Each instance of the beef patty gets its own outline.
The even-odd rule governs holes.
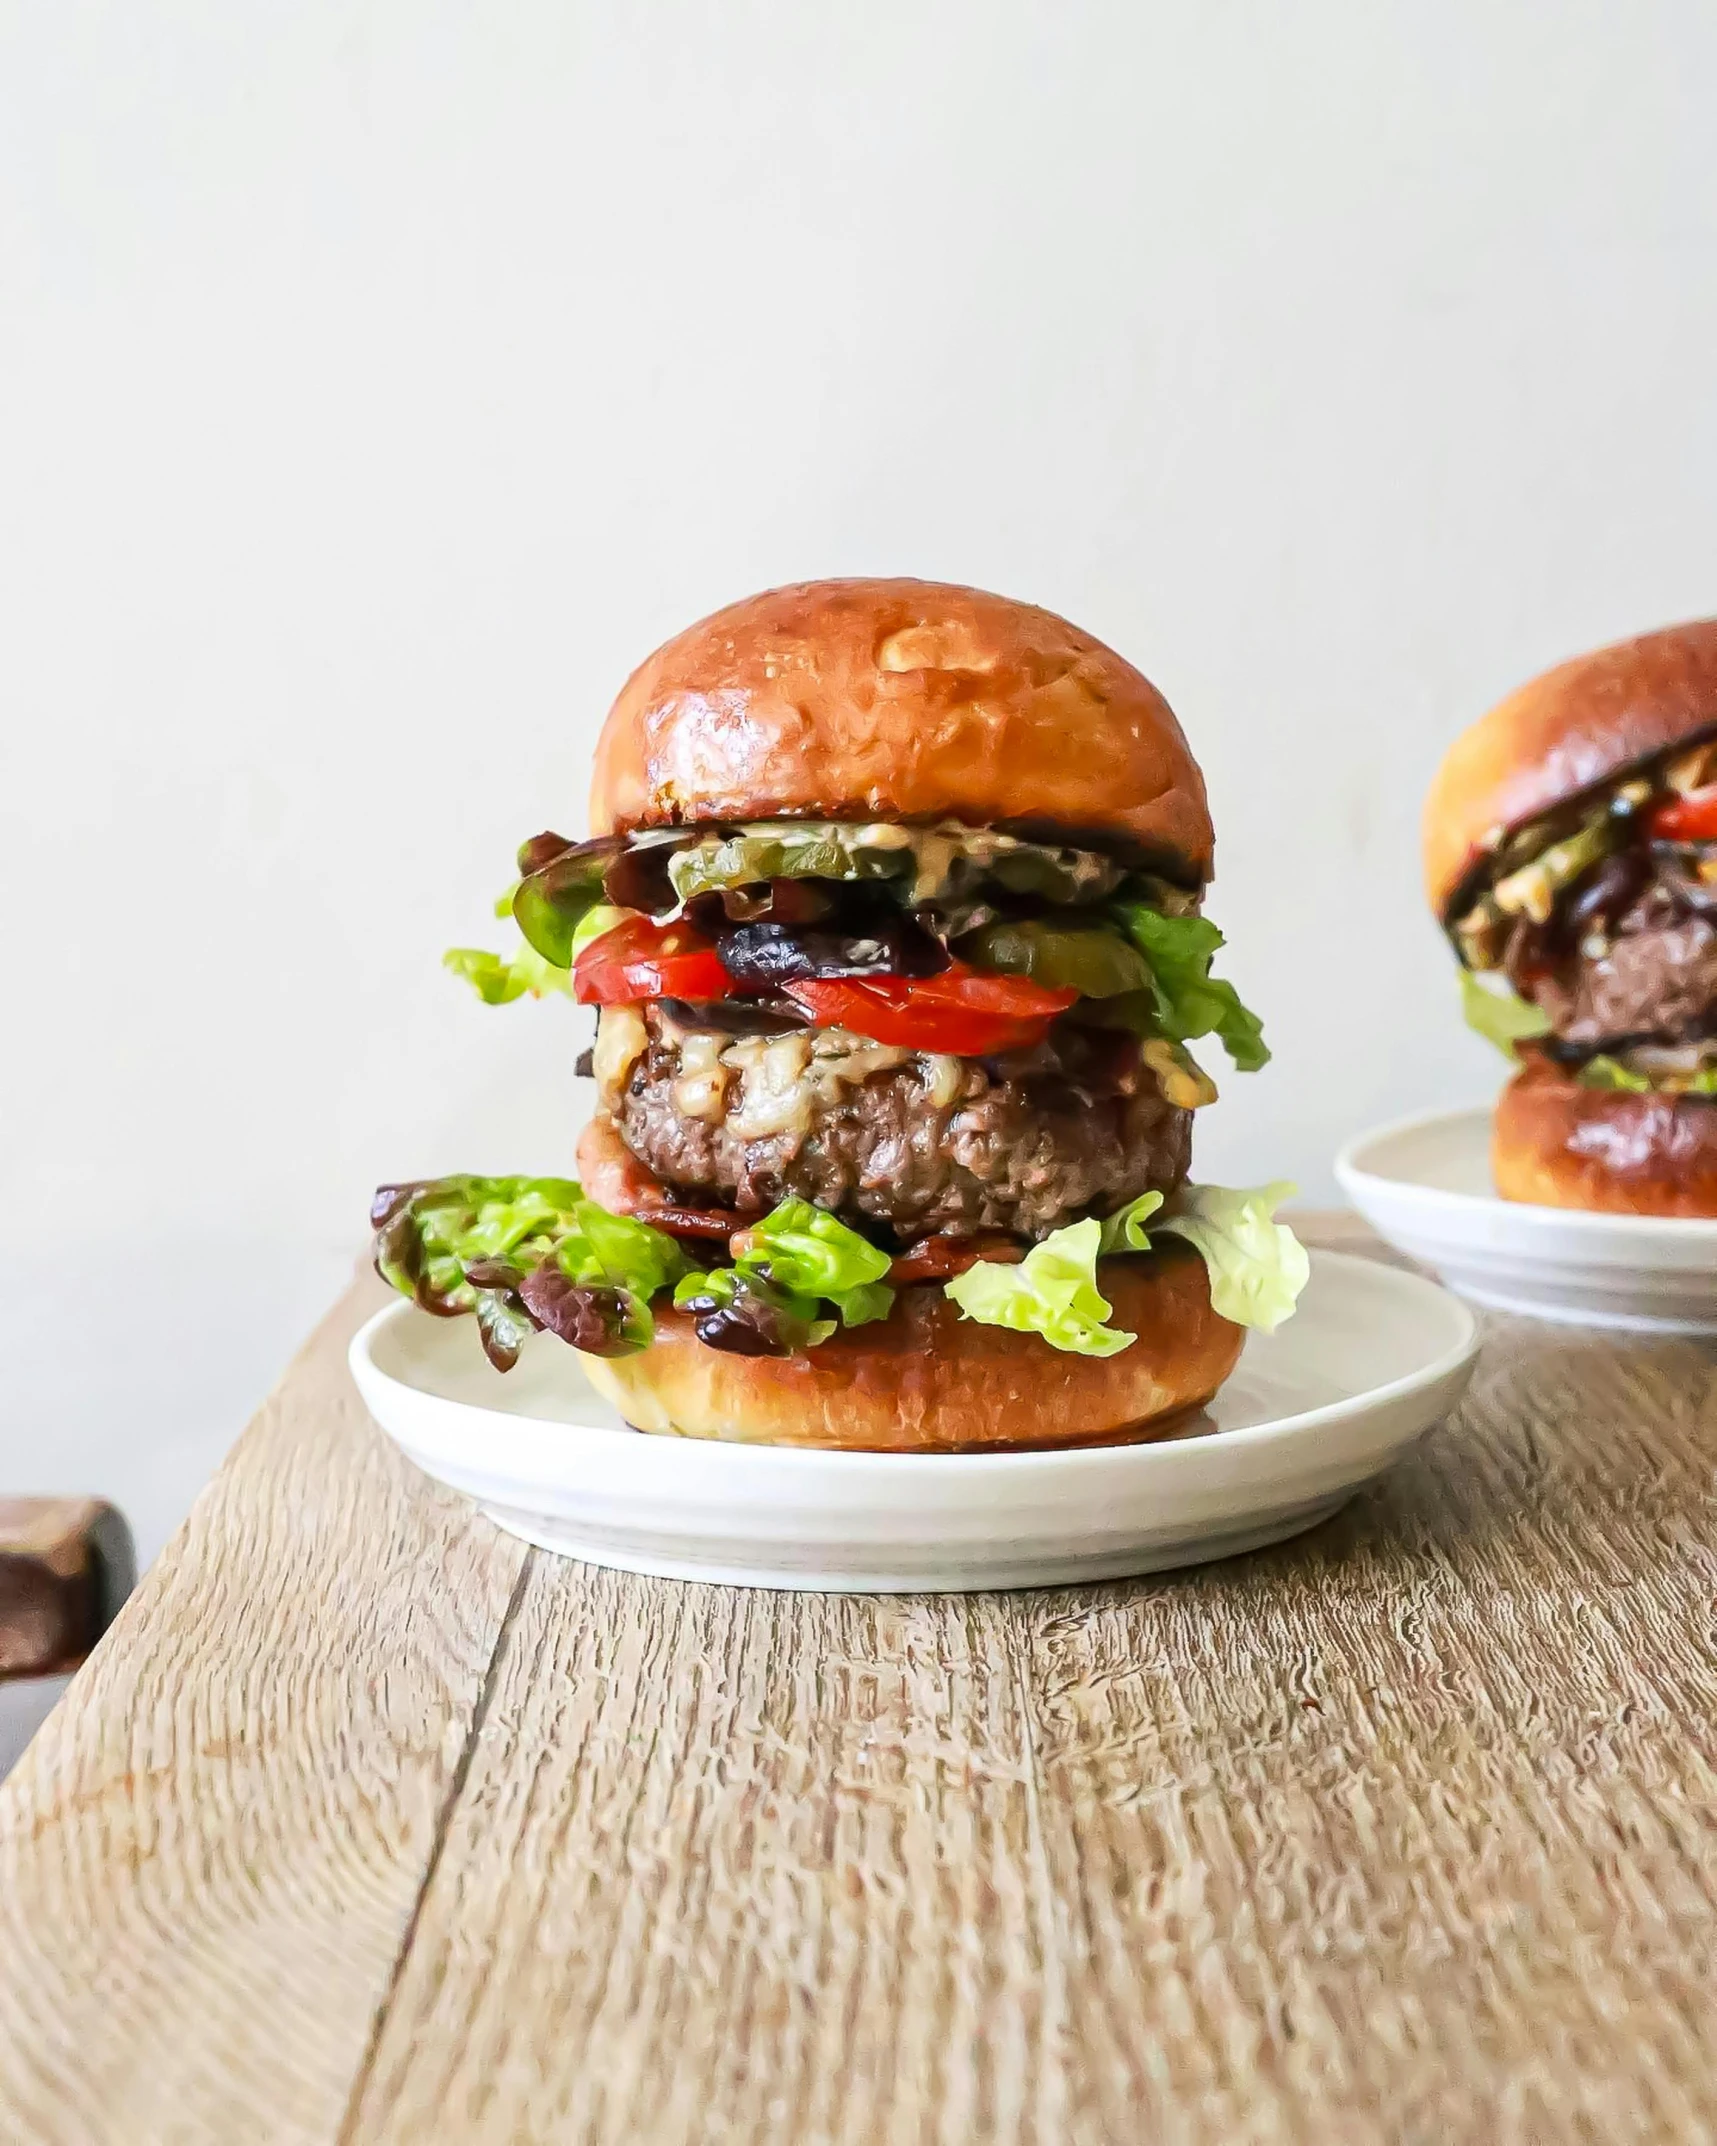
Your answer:
[[[1649,1036],[1670,1039],[1705,1033],[1717,1008],[1717,929],[1706,917],[1689,911],[1668,887],[1653,883],[1636,899],[1605,935],[1603,952],[1578,953],[1530,979],[1526,987],[1563,1042],[1589,1050],[1623,1039]]]
[[[651,1009],[648,1044],[605,1100],[631,1153],[682,1198],[718,1198],[745,1213],[765,1211],[790,1193],[892,1225],[903,1239],[1006,1229],[1038,1238],[1085,1210],[1107,1211],[1148,1190],[1169,1191],[1188,1173],[1191,1113],[1168,1104],[1131,1038],[1077,1043],[1061,1063],[962,1060],[876,1046],[838,1029],[750,1039],[677,1029]]]

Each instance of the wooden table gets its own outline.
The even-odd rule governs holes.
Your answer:
[[[1716,1390],[1711,1349],[1496,1322],[1468,1405],[1411,1460],[1302,1542],[1193,1573],[1083,1590],[966,1598],[826,1598],[681,1587],[558,1562],[516,1543],[418,1476],[368,1424],[343,1372],[344,1341],[380,1292],[361,1283],[316,1333],[0,1796],[0,2132],[10,2141],[769,2142],[978,2142],[1695,2140],[1717,2137]]]

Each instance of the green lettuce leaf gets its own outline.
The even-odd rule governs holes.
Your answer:
[[[507,1004],[527,994],[540,998],[549,994],[574,995],[574,980],[570,964],[588,943],[624,922],[633,912],[600,903],[588,910],[570,934],[568,966],[556,965],[528,942],[521,943],[509,956],[478,948],[450,948],[443,956],[443,966],[472,985],[485,1005]],[[496,904],[496,916],[511,917],[516,889],[509,889]]]
[[[1100,1256],[1109,1256],[1130,1251],[1144,1252],[1150,1249],[1150,1240],[1144,1226],[1164,1206],[1164,1197],[1160,1192],[1150,1191],[1139,1196],[1102,1222],[1100,1234]]]
[[[1206,1262],[1214,1310],[1234,1323],[1271,1332],[1291,1315],[1309,1274],[1309,1258],[1290,1229],[1272,1219],[1276,1205],[1294,1190],[1289,1184],[1275,1184],[1255,1190],[1235,1191],[1213,1186],[1183,1186],[1168,1212],[1161,1194],[1149,1191],[1101,1222],[1091,1219],[1052,1233],[1017,1266],[982,1261],[945,1285],[945,1293],[967,1316],[984,1323],[1040,1333],[1055,1347],[1077,1353],[1107,1357],[1137,1338],[1105,1324],[1111,1308],[1097,1287],[1096,1264],[1101,1257],[1151,1250],[1151,1230],[1180,1236],[1194,1245]]]
[[[1292,1315],[1310,1272],[1308,1254],[1288,1226],[1274,1221],[1274,1211],[1296,1188],[1286,1182],[1240,1191],[1209,1185],[1185,1185],[1176,1196],[1173,1209],[1155,1219],[1156,1230],[1185,1238],[1202,1254],[1209,1272],[1212,1305],[1219,1315],[1237,1324],[1270,1333]]]
[[[894,1293],[883,1286],[892,1258],[828,1212],[801,1198],[788,1197],[757,1224],[735,1237],[730,1248],[736,1268],[749,1277],[769,1282],[793,1294],[830,1300],[848,1327],[886,1316]]]
[[[684,1275],[675,1288],[673,1303],[692,1315],[698,1338],[710,1345],[746,1354],[791,1355],[819,1345],[834,1333],[837,1321],[821,1315],[818,1299],[780,1288],[760,1276],[729,1267]]]
[[[895,1299],[895,1289],[881,1282],[852,1286],[833,1298],[843,1326],[850,1328],[886,1319],[891,1313]]]
[[[1240,1000],[1232,985],[1209,975],[1212,959],[1225,943],[1221,930],[1202,916],[1172,916],[1139,902],[1118,902],[1111,911],[1150,966],[1155,1020],[1163,1036],[1182,1043],[1214,1032],[1239,1070],[1260,1069],[1269,1059],[1260,1021]]]
[[[762,1220],[729,1240],[733,1266],[687,1276],[676,1292],[675,1303],[722,1329],[749,1327],[758,1347],[776,1354],[816,1346],[835,1330],[836,1321],[823,1315],[823,1305],[831,1307],[848,1328],[887,1318],[895,1295],[885,1282],[892,1258],[830,1213],[801,1198],[788,1197]]]
[[[1112,1356],[1130,1346],[1137,1337],[1107,1326],[1111,1307],[1097,1287],[1095,1270],[1101,1242],[1101,1224],[1094,1217],[1050,1234],[1017,1265],[980,1261],[944,1285],[945,1294],[965,1316],[979,1323],[1042,1335],[1051,1345],[1063,1351],[1098,1357]]]
[[[455,1176],[381,1188],[372,1210],[377,1270],[394,1287],[437,1315],[475,1314],[492,1362],[509,1369],[522,1334],[544,1326],[592,1353],[624,1354],[647,1345],[654,1335],[648,1300],[683,1276],[687,1263],[674,1239],[632,1218],[616,1216],[585,1198],[575,1180]]]
[[[1612,1056],[1600,1053],[1585,1061],[1580,1067],[1577,1077],[1580,1085],[1611,1091],[1634,1093],[1651,1093],[1653,1084],[1647,1077],[1634,1071]]]
[[[572,1209],[577,1234],[568,1236],[556,1249],[556,1261],[572,1281],[605,1281],[647,1300],[685,1274],[688,1262],[674,1238],[634,1218],[616,1215],[587,1200],[579,1200]]]
[[[540,997],[553,993],[572,994],[571,971],[554,966],[527,944],[519,946],[510,957],[483,949],[464,947],[448,949],[443,956],[443,965],[472,986],[485,1005],[507,1004],[527,994]]]
[[[1549,1033],[1552,1023],[1539,1007],[1510,990],[1504,980],[1493,972],[1477,973],[1463,966],[1460,973],[1463,1015],[1468,1025],[1511,1059],[1517,1056],[1515,1044]]]
[[[1682,1094],[1700,1096],[1717,1096],[1717,1066],[1703,1066],[1690,1073],[1657,1082],[1609,1054],[1600,1053],[1582,1063],[1576,1076],[1581,1085],[1616,1092]]]

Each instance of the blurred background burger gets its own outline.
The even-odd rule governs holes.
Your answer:
[[[1542,1204],[1674,1216],[1717,1216],[1717,621],[1702,621],[1641,636],[1566,663],[1517,691],[1456,741],[1436,777],[1424,811],[1426,890],[1460,960],[1467,1018],[1519,1062],[1495,1112],[1492,1169],[1503,1197]]]

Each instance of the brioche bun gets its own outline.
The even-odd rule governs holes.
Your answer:
[[[1583,1086],[1551,1061],[1534,1056],[1506,1087],[1498,1101],[1493,1125],[1492,1168],[1497,1190],[1504,1199],[1540,1205],[1640,1215],[1717,1218],[1717,1100],[1700,1096],[1628,1093]]]
[[[1147,1435],[1174,1415],[1207,1401],[1234,1368],[1244,1332],[1212,1310],[1204,1261],[1190,1247],[1172,1246],[1100,1263],[1098,1285],[1113,1306],[1112,1323],[1138,1338],[1122,1352],[1102,1359],[1057,1351],[1040,1336],[968,1322],[936,1284],[902,1288],[887,1320],[837,1333],[810,1352],[786,1358],[740,1356],[703,1345],[687,1313],[658,1313],[654,1344],[634,1357],[580,1360],[591,1379],[641,1431],[746,1442],[888,1452],[988,1451],[1107,1442]]]
[[[1563,664],[1516,691],[1455,741],[1432,784],[1423,813],[1425,891],[1438,916],[1445,916],[1496,829],[1511,829],[1618,775],[1635,763],[1717,728],[1717,619],[1676,626],[1618,643]]]
[[[840,820],[939,821],[1096,837],[1191,885],[1209,878],[1214,843],[1202,778],[1170,706],[1143,675],[1097,640],[1049,612],[973,589],[902,579],[850,579],[786,586],[734,604],[672,638],[632,675],[610,712],[597,747],[589,809],[593,833],[795,816]]]

